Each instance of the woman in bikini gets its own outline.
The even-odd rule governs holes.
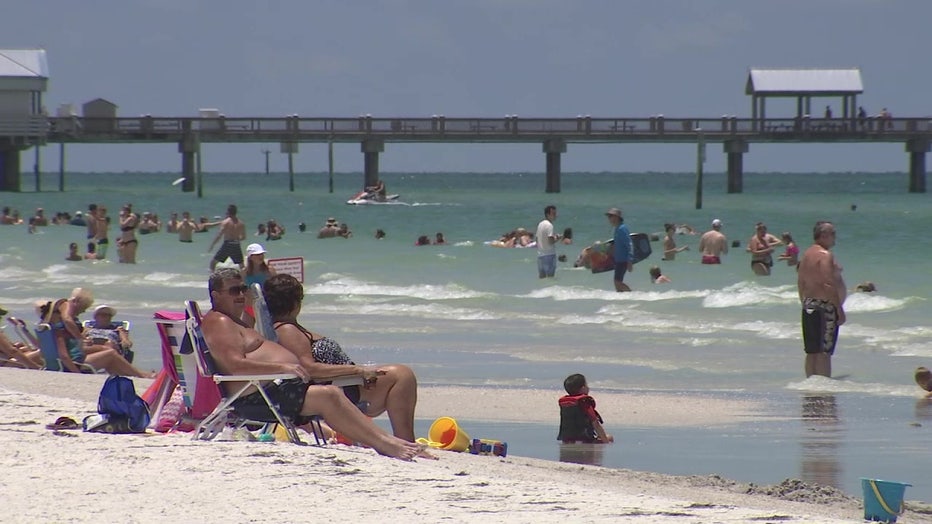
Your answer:
[[[138,241],[135,235],[135,230],[138,225],[138,216],[134,214],[129,206],[125,206],[121,209],[120,216],[120,238],[118,242],[119,256],[119,262],[136,264],[136,254],[138,247]]]
[[[364,385],[344,388],[345,395],[369,416],[374,417],[387,411],[395,437],[414,442],[414,417],[417,398],[417,379],[410,367],[398,364],[379,366],[375,369],[355,365],[336,341],[310,331],[297,322],[304,295],[303,285],[294,277],[286,273],[269,277],[263,287],[264,293],[280,344],[296,355],[312,376],[326,378],[361,376],[364,380]]]

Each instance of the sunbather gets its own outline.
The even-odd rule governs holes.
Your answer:
[[[4,333],[0,332],[0,366],[7,366],[10,361],[17,363],[28,369],[42,369],[42,362],[40,352],[27,347],[20,343],[15,343],[8,339]]]
[[[121,323],[114,323],[113,318],[116,313],[116,309],[104,304],[94,308],[94,320],[85,324],[84,334],[84,351],[88,354],[114,349],[122,356],[128,360],[127,355],[133,344],[128,332]]]
[[[408,366],[396,364],[378,366],[375,370],[355,365],[334,340],[308,330],[297,322],[304,294],[303,285],[294,277],[287,274],[280,274],[269,278],[264,284],[263,289],[280,343],[295,355],[304,367],[315,377],[332,377],[352,375],[362,376],[365,380],[364,387],[352,386],[343,388],[346,396],[354,403],[367,403],[366,414],[375,417],[387,411],[395,436],[408,441],[414,441],[414,418],[417,399],[417,378]]]
[[[104,369],[110,374],[148,378],[154,377],[155,373],[145,372],[133,366],[113,348],[105,348],[89,354],[84,348],[93,345],[92,341],[86,340],[77,320],[77,316],[88,309],[93,302],[93,297],[90,291],[82,288],[74,288],[71,297],[42,305],[37,304],[37,309],[44,321],[50,325],[54,332],[60,361],[65,370],[72,372],[81,372],[76,363],[85,363],[97,369]]]
[[[352,440],[373,448],[380,454],[403,459],[412,459],[422,450],[418,445],[396,437],[378,427],[344,396],[342,390],[333,386],[309,384],[311,374],[296,356],[283,346],[264,339],[242,319],[246,301],[246,287],[239,271],[231,268],[222,268],[211,273],[208,285],[212,308],[202,319],[202,332],[220,371],[227,374],[294,374],[299,378],[263,385],[266,392],[285,417],[295,418],[300,424],[302,416],[320,415],[336,430]],[[260,393],[255,391],[236,401],[233,406],[265,406]],[[228,385],[231,390],[243,387],[242,383],[234,383]]]

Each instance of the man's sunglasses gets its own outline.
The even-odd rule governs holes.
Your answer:
[[[229,295],[234,296],[245,294],[248,290],[248,286],[244,285],[234,286],[229,287],[225,290],[221,291],[226,291]]]

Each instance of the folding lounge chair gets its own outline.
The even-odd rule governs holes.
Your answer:
[[[187,334],[182,342],[180,352],[184,353],[193,352],[197,357],[199,373],[212,378],[223,397],[213,412],[202,421],[195,430],[194,439],[210,440],[220,432],[232,416],[236,426],[242,426],[249,422],[278,423],[283,427],[290,441],[296,444],[305,445],[299,436],[292,420],[282,416],[278,409],[264,391],[262,384],[267,382],[298,378],[293,374],[249,375],[224,375],[219,373],[201,331],[201,314],[196,301],[186,301],[186,323]],[[232,404],[253,386],[259,392],[273,416],[271,419],[259,420],[246,414],[236,413]],[[318,445],[325,444],[322,434],[319,417],[310,417],[315,440]],[[221,385],[226,382],[244,382],[243,386],[227,395]],[[333,383],[339,386],[356,384],[360,383],[358,377],[349,377],[345,380],[335,379]]]
[[[119,350],[119,352],[128,362],[132,363],[134,358],[134,352],[130,349]],[[130,331],[131,325],[129,321],[116,321],[112,323],[115,325],[121,326],[128,332]],[[94,328],[94,320],[84,320],[82,323],[82,328],[87,329]]]
[[[3,353],[0,353],[0,367],[28,368],[27,365],[12,358]],[[0,342],[7,343],[13,346],[12,342],[8,339],[4,333],[0,332]],[[1,330],[7,326],[0,326],[0,330]]]
[[[55,371],[68,371],[61,362],[58,350],[58,342],[56,339],[53,328],[47,323],[40,323],[35,327],[36,336],[41,354],[45,362],[44,370]],[[105,372],[102,370],[99,371],[89,364],[75,362],[75,364],[82,373],[92,373]]]

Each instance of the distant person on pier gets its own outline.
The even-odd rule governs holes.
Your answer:
[[[222,237],[223,243],[210,262],[210,269],[213,270],[219,262],[223,262],[228,258],[232,259],[234,263],[238,265],[240,270],[244,269],[244,258],[240,242],[246,238],[245,225],[237,216],[237,206],[231,203],[227,209],[227,217],[219,222],[220,229],[206,251],[210,252],[216,244]]]
[[[863,106],[859,106],[857,116],[858,123],[861,129],[866,128],[867,120],[868,116],[866,111]]]
[[[382,202],[386,201],[387,195],[387,191],[384,182],[379,178],[374,185],[366,187],[366,191],[370,192],[370,195],[373,195],[377,201]]]
[[[833,115],[830,105],[827,105],[825,109],[824,116],[825,119],[832,119]]]
[[[728,248],[727,237],[721,231],[723,223],[720,219],[714,219],[711,224],[712,229],[703,234],[699,243],[699,249],[702,255],[701,264],[721,264],[721,256],[728,253]]]
[[[555,234],[554,230],[553,223],[557,216],[557,209],[555,205],[547,205],[544,209],[544,219],[539,222],[536,232],[536,242],[538,253],[537,264],[539,279],[555,277],[556,263],[556,243],[562,239],[562,236]]]
[[[675,260],[676,253],[683,252],[681,251],[689,250],[689,246],[677,247],[674,239],[674,235],[676,230],[676,225],[672,223],[664,223],[665,235],[663,242],[663,246],[664,250],[662,260],[669,261]]]

